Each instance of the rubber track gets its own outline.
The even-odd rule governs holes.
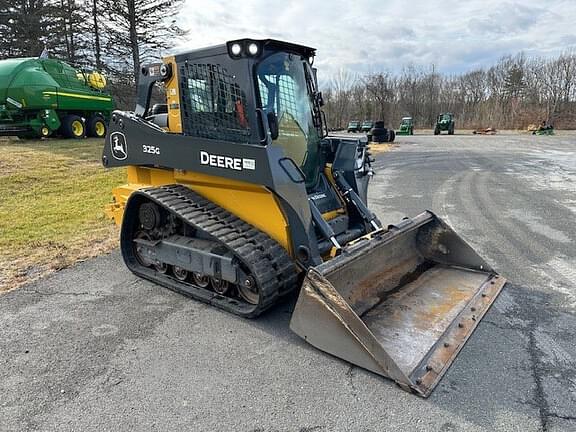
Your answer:
[[[298,276],[294,263],[284,248],[266,234],[188,188],[182,185],[170,185],[160,187],[142,189],[134,193],[144,196],[180,218],[185,223],[210,235],[213,239],[222,243],[248,268],[260,289],[260,304],[250,305],[242,300],[219,295],[210,290],[201,288],[191,283],[181,282],[173,278],[155,272],[155,277],[150,277],[150,273],[143,275],[131,268],[133,272],[195,298],[241,316],[255,317],[278,302],[281,297],[297,288]],[[188,287],[205,291],[211,295],[196,296]]]

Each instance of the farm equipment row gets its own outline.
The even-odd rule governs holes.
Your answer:
[[[382,121],[378,122],[368,121],[361,122],[356,120],[353,120],[348,123],[347,132],[349,133],[354,132],[369,133],[367,134],[384,136],[385,135],[392,139],[388,139],[389,142],[393,141],[395,135],[414,135],[414,120],[410,115],[402,118],[398,131],[386,129],[391,132],[382,133],[381,131],[376,134],[372,133],[374,128],[381,129],[385,129]],[[442,132],[446,132],[450,135],[454,135],[455,127],[454,117],[452,113],[447,112],[438,115],[434,128],[434,135],[438,135]]]

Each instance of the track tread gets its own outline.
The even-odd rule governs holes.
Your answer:
[[[281,297],[297,288],[298,274],[294,263],[284,248],[266,234],[183,185],[167,185],[159,187],[141,189],[137,193],[158,204],[178,217],[187,224],[208,234],[232,251],[250,271],[260,289],[261,302],[248,312],[239,306],[242,300],[220,296],[207,290],[204,296],[197,296],[184,288],[185,293],[199,300],[208,302],[236,314],[248,317],[255,317],[278,302]],[[162,276],[153,277],[144,276],[164,285]],[[193,284],[178,282],[179,284],[188,286]],[[174,285],[175,281],[171,278],[170,285]],[[131,268],[132,272],[139,273]]]

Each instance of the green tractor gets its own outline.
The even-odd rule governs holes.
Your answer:
[[[437,119],[434,131],[434,135],[439,135],[442,131],[446,131],[450,135],[454,135],[454,121],[452,113],[441,113],[437,118]]]
[[[552,125],[545,121],[542,121],[542,122],[539,127],[532,132],[533,135],[555,135],[554,128]]]
[[[375,127],[375,122],[370,120],[365,120],[362,124],[360,130],[360,132],[364,133],[368,133],[371,129]]]
[[[400,127],[398,131],[397,130],[396,135],[413,135],[414,133],[413,118],[411,117],[403,117],[401,121]]]
[[[111,112],[114,108],[112,97],[103,91],[106,84],[105,78],[98,72],[90,72],[79,71],[68,64],[58,60],[46,58],[14,58],[0,61],[0,136],[17,136],[21,138],[47,137],[58,134],[66,138],[105,137]]]
[[[351,132],[355,133],[360,132],[361,128],[361,124],[360,121],[353,120],[349,122],[347,128],[347,133],[351,133]]]

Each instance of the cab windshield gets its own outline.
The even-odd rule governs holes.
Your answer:
[[[302,170],[306,179],[306,185],[310,187],[316,183],[319,170],[318,153],[320,138],[313,120],[313,105],[311,93],[312,84],[306,68],[305,60],[298,55],[286,53],[276,53],[263,60],[257,67],[257,76],[261,107],[267,113],[274,112],[277,118],[279,134],[277,139],[273,141],[273,145],[282,147],[286,156],[291,158]]]

